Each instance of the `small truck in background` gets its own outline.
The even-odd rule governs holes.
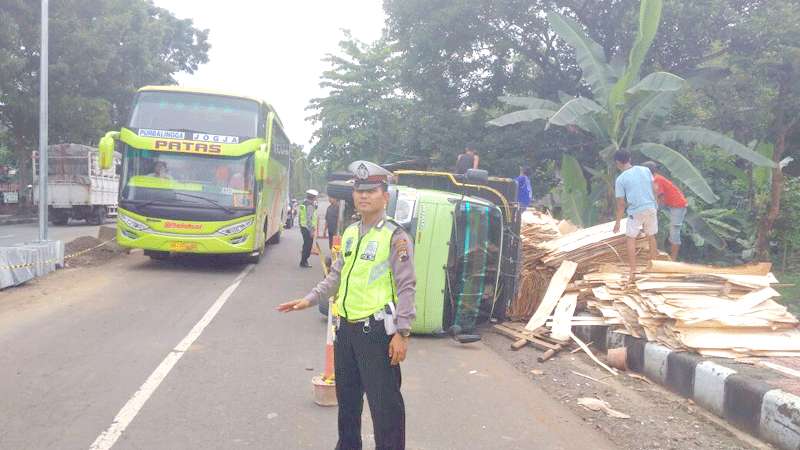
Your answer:
[[[48,147],[48,218],[55,225],[67,225],[70,219],[85,220],[90,224],[97,225],[104,223],[106,218],[117,215],[119,180],[118,170],[121,160],[120,154],[115,152],[113,168],[102,170],[98,162],[99,154],[95,148],[78,144],[57,144]],[[38,157],[33,157],[33,186],[34,204],[39,205],[39,176]]]

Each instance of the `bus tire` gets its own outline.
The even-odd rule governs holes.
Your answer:
[[[347,182],[343,181],[332,181],[327,183],[327,192],[329,197],[338,199],[346,201],[352,201],[353,189],[353,185]]]
[[[272,237],[271,236],[267,242],[268,245],[276,245],[280,243],[282,231],[278,231]]]
[[[145,256],[149,256],[152,260],[161,261],[169,259],[170,255],[169,252],[158,251],[152,250],[144,250],[144,254]]]

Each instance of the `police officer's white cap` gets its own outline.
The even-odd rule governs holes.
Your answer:
[[[389,178],[393,173],[376,164],[368,161],[359,160],[354,162],[349,165],[348,170],[352,172],[355,180],[354,187],[355,190],[370,190],[378,187],[387,185]]]
[[[306,191],[306,193],[307,195],[315,197],[319,196],[319,192],[317,190],[313,189],[310,189]]]

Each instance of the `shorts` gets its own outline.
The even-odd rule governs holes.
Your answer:
[[[671,208],[667,208],[670,217],[669,242],[675,245],[681,245],[681,229],[687,212],[687,208]]]
[[[658,231],[657,216],[657,211],[654,209],[647,209],[633,214],[628,217],[626,229],[626,235],[631,238],[636,238],[641,230],[644,229],[645,236],[652,236],[656,235]]]

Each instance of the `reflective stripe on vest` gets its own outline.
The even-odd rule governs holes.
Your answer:
[[[342,237],[342,253],[344,262],[341,273],[342,279],[340,283],[337,300],[339,314],[349,320],[361,320],[379,311],[391,301],[397,302],[396,286],[391,271],[390,258],[393,233],[399,226],[388,220],[384,220],[382,224],[374,227],[360,238],[359,223],[353,224],[346,229]]]

